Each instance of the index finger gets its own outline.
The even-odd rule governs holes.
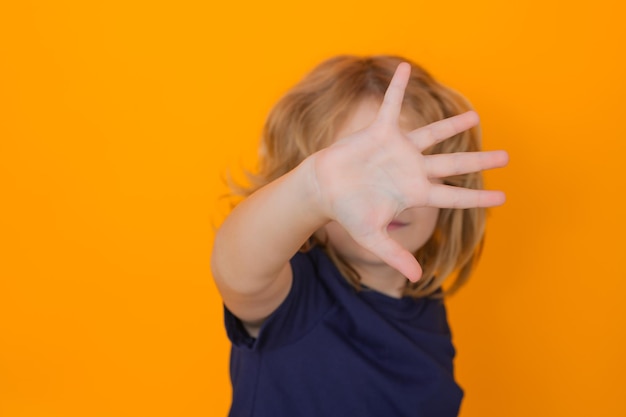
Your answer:
[[[384,96],[383,102],[379,110],[378,119],[385,123],[396,123],[400,115],[405,89],[408,83],[411,71],[411,67],[409,63],[405,62],[401,62],[397,67]]]

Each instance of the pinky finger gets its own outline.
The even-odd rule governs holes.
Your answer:
[[[401,110],[405,89],[410,78],[411,68],[410,64],[403,62],[398,65],[398,66],[385,93],[382,104],[379,111],[378,117],[382,122],[396,124],[401,111]]]

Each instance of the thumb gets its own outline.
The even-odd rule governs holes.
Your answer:
[[[370,240],[373,244],[363,246],[377,256],[383,261],[404,275],[408,279],[413,282],[418,281],[421,277],[422,273],[422,269],[414,256],[397,242],[390,237],[385,231],[381,231]]]

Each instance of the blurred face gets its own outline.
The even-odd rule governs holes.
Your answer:
[[[427,208],[410,208],[404,211],[388,225],[387,230],[390,236],[410,252],[414,253],[424,245],[434,232],[439,212],[438,208],[425,207]],[[319,230],[315,235],[322,241],[327,241],[330,246],[359,272],[368,267],[385,265],[379,258],[356,243],[339,223],[331,221]],[[374,100],[367,100],[361,102],[347,119],[337,133],[335,141],[351,134],[368,126],[374,121],[380,104]]]

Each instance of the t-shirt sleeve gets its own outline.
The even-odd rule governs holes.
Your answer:
[[[226,332],[234,347],[245,348],[259,351],[277,348],[295,342],[313,329],[321,320],[323,316],[334,304],[328,289],[318,277],[318,266],[316,260],[320,253],[314,253],[315,249],[306,253],[298,252],[290,261],[293,273],[292,285],[286,298],[281,304],[266,320],[263,324],[256,339],[250,336],[245,329],[241,321],[224,304],[224,315]]]

